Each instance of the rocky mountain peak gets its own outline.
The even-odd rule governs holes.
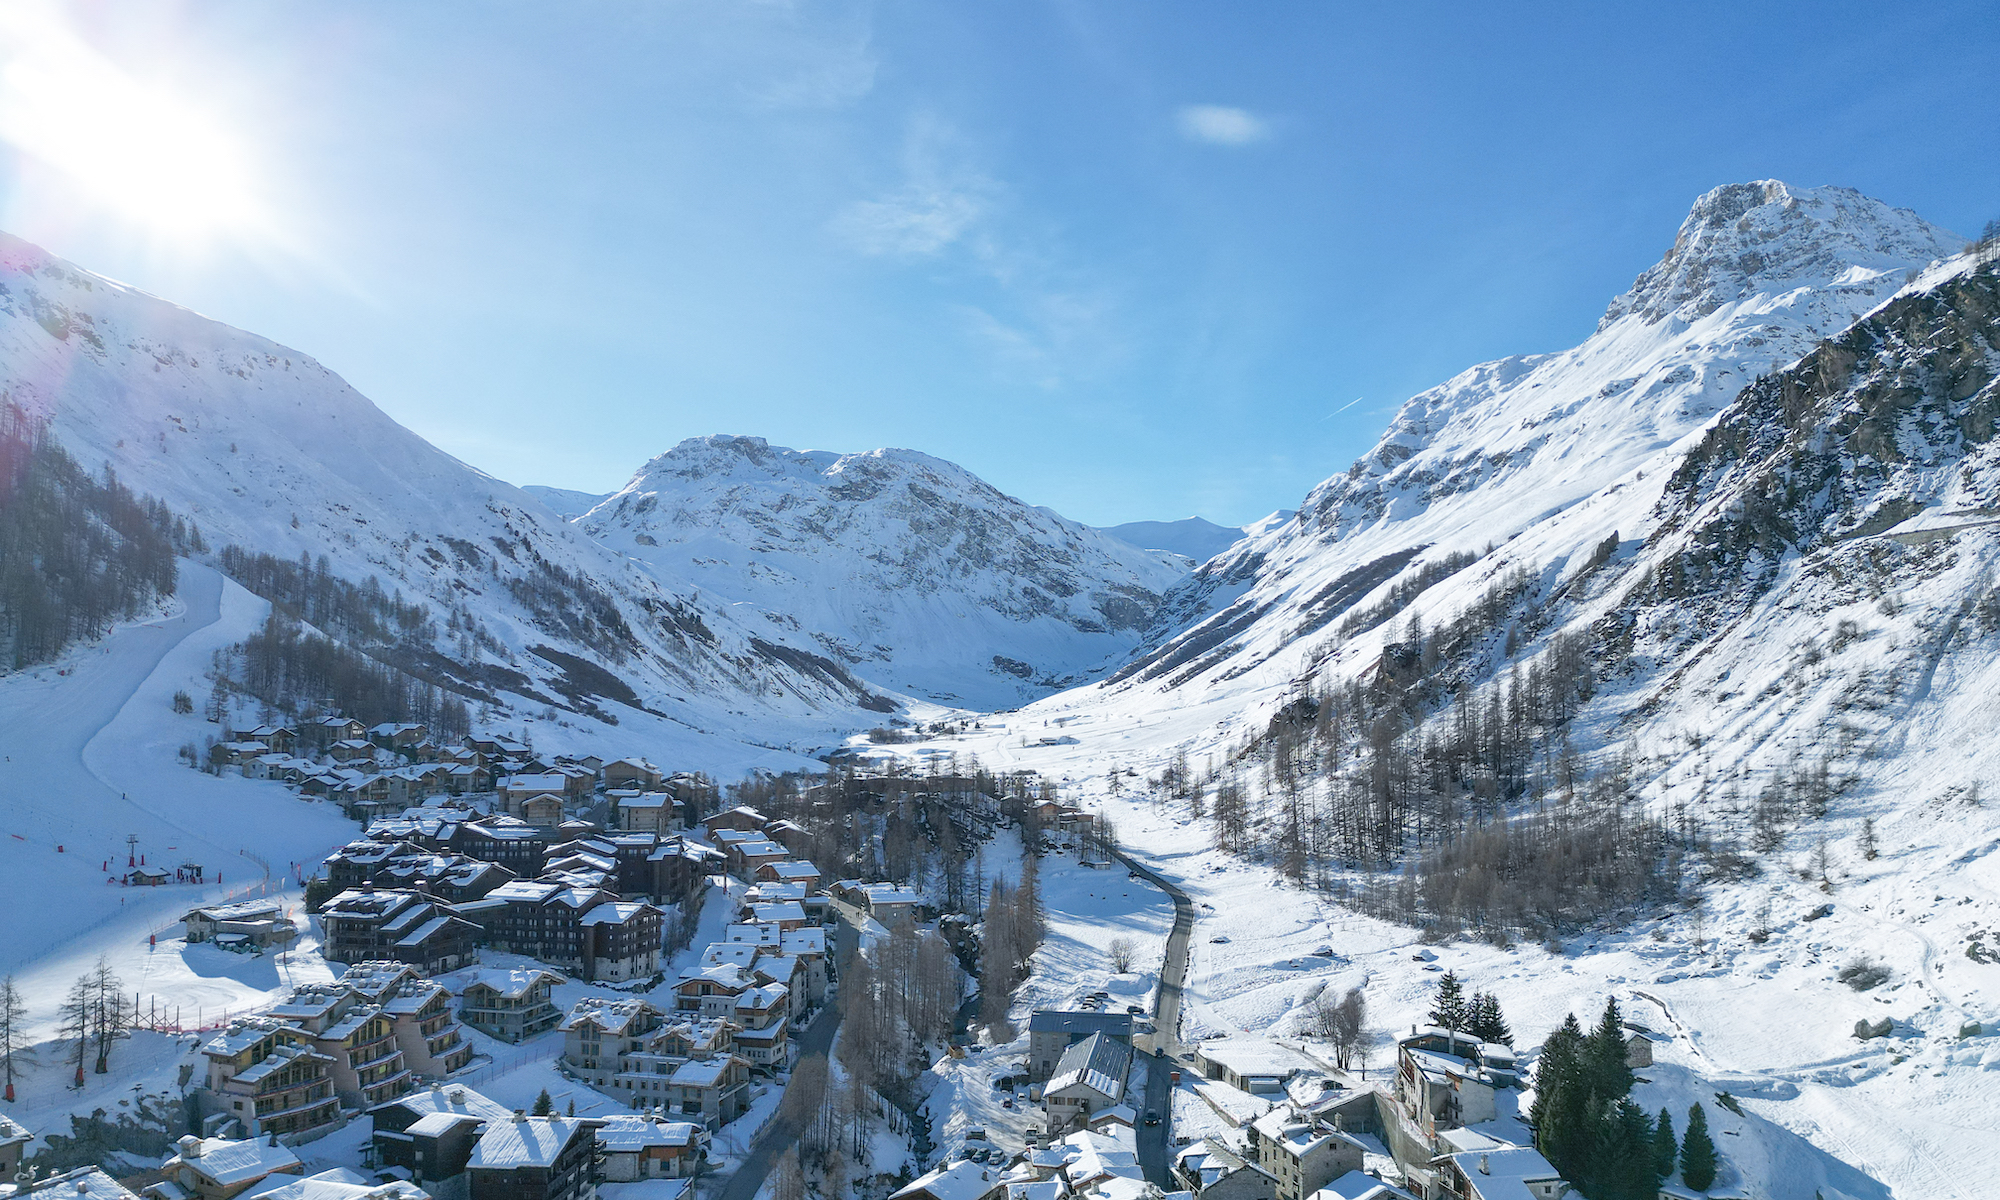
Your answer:
[[[1692,322],[1728,304],[1761,292],[1774,293],[1801,286],[1834,287],[1872,283],[1884,275],[1948,256],[1962,247],[1963,239],[1927,222],[1909,210],[1893,207],[1846,187],[1794,188],[1775,179],[1715,187],[1696,201],[1663,259],[1638,276],[1631,289],[1613,300],[1599,324],[1600,331],[1629,315],[1652,325],[1670,317]]]

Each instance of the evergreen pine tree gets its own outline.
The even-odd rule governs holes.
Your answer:
[[[1687,1128],[1682,1140],[1679,1158],[1682,1180],[1685,1186],[1695,1191],[1705,1191],[1713,1184],[1717,1171],[1717,1157],[1714,1145],[1708,1133],[1705,1111],[1700,1103],[1690,1106]]]
[[[554,1104],[550,1094],[545,1087],[538,1095],[533,1104],[532,1115],[539,1117],[546,1117],[553,1114]]]
[[[1476,993],[1467,1006],[1467,1031],[1483,1042],[1511,1045],[1513,1041],[1511,1031],[1505,1019],[1496,996],[1489,993]]]
[[[1462,986],[1454,972],[1447,971],[1439,981],[1428,1019],[1432,1025],[1448,1030],[1463,1031],[1467,1029],[1468,1005]]]
[[[1621,1014],[1614,998],[1608,1000],[1600,1021],[1587,1038],[1584,1051],[1585,1071],[1591,1090],[1608,1106],[1629,1095],[1633,1080],[1631,1068],[1627,1065],[1625,1039]]]
[[[1642,1109],[1628,1099],[1619,1101],[1606,1115],[1602,1124],[1609,1133],[1604,1139],[1611,1151],[1597,1165],[1600,1194],[1613,1200],[1653,1200],[1657,1193],[1658,1179],[1655,1169],[1653,1124]]]
[[[1593,1131],[1589,1123],[1590,1108],[1582,1058],[1584,1035],[1573,1015],[1547,1038],[1536,1067],[1535,1082],[1536,1096],[1529,1113],[1536,1148],[1566,1177],[1580,1184],[1580,1172],[1587,1163]]]
[[[1678,1148],[1678,1143],[1671,1115],[1668,1109],[1663,1106],[1656,1119],[1653,1139],[1654,1173],[1661,1182],[1670,1178],[1675,1170]]]

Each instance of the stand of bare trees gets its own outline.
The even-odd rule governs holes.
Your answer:
[[[72,1043],[71,1058],[74,1064],[77,1086],[82,1084],[85,1062],[94,1058],[94,1074],[108,1074],[112,1044],[130,1030],[133,1003],[124,998],[122,982],[112,969],[107,959],[100,957],[92,971],[77,978],[59,1010],[61,1036]]]

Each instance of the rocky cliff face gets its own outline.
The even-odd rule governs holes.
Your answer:
[[[1143,550],[1007,496],[954,464],[912,451],[888,449],[859,454],[788,450],[756,438],[720,436],[690,440],[644,465],[627,486],[578,519],[577,527],[665,579],[686,579],[812,641],[869,681],[957,705],[1005,708],[1083,677],[1128,652],[1157,613],[1161,594],[1186,574],[1186,562],[1171,554]]]

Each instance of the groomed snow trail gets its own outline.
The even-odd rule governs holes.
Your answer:
[[[179,935],[171,923],[193,906],[238,894],[295,861],[313,861],[356,829],[328,805],[300,801],[280,785],[200,774],[177,759],[177,747],[220,732],[199,717],[171,712],[174,691],[198,693],[213,650],[237,641],[262,618],[266,604],[209,568],[182,562],[177,615],[121,627],[96,644],[73,649],[61,662],[0,680],[0,834],[0,868],[29,917],[0,929],[0,967],[16,976],[30,1010],[32,1036],[51,1036],[62,992],[102,954],[131,982],[186,978],[184,971],[155,971],[140,961],[155,930],[163,943]],[[127,835],[136,835],[149,866],[199,862],[219,884],[129,888],[114,881],[124,871]],[[212,968],[217,989],[196,986],[188,1007],[244,990]]]

